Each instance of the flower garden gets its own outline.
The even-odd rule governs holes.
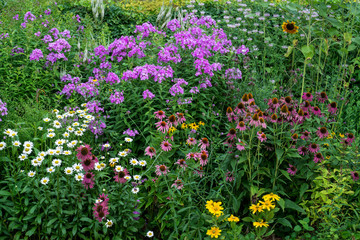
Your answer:
[[[0,0],[0,221],[0,239],[249,239],[360,239],[360,143],[360,1],[295,0],[291,1],[219,0],[137,1],[75,0]]]

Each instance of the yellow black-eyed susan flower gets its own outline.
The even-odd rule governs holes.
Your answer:
[[[282,27],[283,31],[291,34],[294,34],[298,32],[299,27],[294,24],[296,23],[292,21],[292,23],[291,21],[290,23],[288,19],[287,22],[283,22]]]

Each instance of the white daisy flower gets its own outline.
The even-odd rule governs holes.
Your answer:
[[[55,141],[55,144],[58,146],[60,146],[64,144],[65,142],[66,144],[66,140],[62,139],[59,139]]]
[[[58,159],[54,159],[52,162],[52,165],[57,167],[60,166],[61,166],[62,160]]]
[[[43,152],[38,153],[39,156],[44,157],[47,155],[47,152],[41,151]]]
[[[49,149],[47,152],[47,154],[51,156],[55,155],[55,150],[53,149]]]
[[[23,151],[23,153],[28,155],[31,154],[32,150],[31,148],[25,147]]]
[[[108,219],[107,218],[107,222],[105,224],[106,227],[108,228],[113,226],[113,221]]]
[[[65,168],[64,172],[66,173],[64,174],[71,175],[73,173],[73,169],[71,167],[67,167],[68,168]]]
[[[19,132],[12,131],[9,136],[12,138],[18,135],[16,134]]]
[[[84,124],[85,123],[87,124],[91,122],[88,120],[84,120]]]
[[[41,184],[46,185],[48,184],[49,180],[49,178],[47,177],[45,177],[41,179]]]
[[[25,141],[23,144],[24,147],[31,148],[34,146],[33,142],[29,141]]]
[[[58,119],[62,119],[65,118],[61,115],[57,115],[56,118]]]
[[[102,171],[106,166],[106,164],[102,162],[101,164],[100,162],[100,166],[102,167]]]
[[[121,153],[120,151],[118,155],[122,157],[123,157],[127,156],[127,152],[123,151]]]
[[[141,160],[140,162],[139,160],[139,165],[143,167],[146,166],[147,162],[145,160]]]
[[[45,122],[49,122],[50,120],[50,118],[44,118],[43,121]]]
[[[71,135],[67,132],[65,132],[61,135],[63,135],[63,137],[67,138]]]
[[[134,140],[132,138],[126,137],[125,140],[127,142],[132,142]]]
[[[37,156],[35,159],[40,162],[42,162],[44,159],[45,158],[41,156]]]
[[[138,165],[139,164],[137,159],[133,158],[130,160],[130,164],[134,166]]]
[[[18,147],[22,144],[21,143],[20,141],[15,141],[11,144],[13,144],[13,146]]]
[[[50,132],[54,132],[55,130],[52,128],[48,128],[47,130],[50,134]]]
[[[97,162],[96,161],[94,168],[96,169],[94,170],[101,171],[102,169],[101,165]]]
[[[65,150],[63,153],[63,155],[71,155],[73,153],[69,150]]]
[[[104,144],[103,145],[104,148],[109,148],[110,146],[110,144],[108,143]]]
[[[95,203],[100,203],[104,201],[100,199],[96,199]]]
[[[75,164],[71,167],[75,170],[73,171],[80,172],[83,168],[83,166],[81,164],[77,163],[78,164]]]
[[[25,161],[23,160],[27,159],[27,155],[25,154],[21,154],[19,157],[20,161]],[[1,144],[1,143],[0,142],[0,144]]]
[[[34,177],[36,173],[37,172],[31,171],[29,171],[28,174],[29,177]]]
[[[8,135],[9,137],[13,131],[14,130],[8,129],[7,128],[4,132],[4,134]]]
[[[56,113],[60,112],[58,111],[60,110],[55,109],[51,112]]]
[[[139,175],[134,175],[133,178],[135,180],[139,180],[137,181],[141,180],[141,176]]]
[[[128,175],[124,177],[126,180],[131,180],[131,176],[129,175]]]
[[[71,125],[74,127],[81,125],[78,123],[80,122],[75,122]]]
[[[61,124],[59,121],[56,120],[53,122],[53,126],[56,128],[61,128],[62,125]]]
[[[78,130],[79,131],[75,131],[75,135],[78,136],[82,136],[83,134],[83,132]]]
[[[115,170],[116,172],[120,172],[124,170],[124,168],[122,166],[118,165],[116,167],[115,165]]]
[[[84,178],[84,174],[83,173],[79,173],[75,175],[75,177],[76,181],[82,181]]]
[[[41,166],[42,161],[38,161],[37,159],[33,159],[31,162],[31,163],[34,167]]]
[[[154,236],[154,235],[153,231],[148,231],[146,235],[146,236],[150,238]]]
[[[139,188],[135,187],[132,189],[132,193],[137,194],[139,192]]]
[[[100,159],[103,159],[101,160],[105,159],[105,156],[101,156]]]
[[[75,128],[74,128],[70,126],[68,126],[67,129],[67,131],[71,132],[75,131]]]
[[[87,128],[89,126],[87,124],[83,124],[81,125],[83,128]]]
[[[86,107],[86,103],[82,103],[84,104],[81,104],[81,107]]]
[[[6,147],[6,143],[4,142],[0,142],[0,150],[2,150]]]
[[[39,129],[40,131],[43,130],[43,127],[38,127],[38,131]]]
[[[79,114],[83,113],[83,110],[80,110],[80,109],[75,112]]]
[[[47,136],[48,138],[52,138],[55,137],[56,134],[52,132],[48,133]]]
[[[55,155],[61,155],[63,151],[62,152],[62,148],[57,147],[55,150]]]
[[[54,167],[50,167],[46,169],[48,173],[52,173],[55,172],[55,168]]]

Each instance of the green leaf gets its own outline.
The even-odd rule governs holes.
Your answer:
[[[313,57],[315,53],[315,47],[312,45],[309,46],[305,45],[301,48],[301,51],[303,54],[306,60],[311,60]]]
[[[34,227],[28,231],[27,231],[25,235],[28,236],[32,236],[35,232],[37,228],[37,226]]]
[[[300,198],[299,196],[300,200],[308,188],[310,186],[306,183],[303,183],[300,188]]]
[[[282,225],[287,227],[292,228],[292,226],[290,222],[286,219],[285,218],[281,218],[276,221],[281,224],[282,224]]]
[[[281,198],[278,202],[278,203],[283,211],[284,211],[285,207],[285,202],[283,198]]]
[[[55,219],[52,219],[48,222],[47,227],[51,226],[57,219],[58,218],[53,218]]]
[[[288,208],[293,209],[301,213],[305,214],[305,212],[303,208],[302,208],[292,201],[288,199],[285,199],[285,208]]]
[[[254,220],[254,219],[250,217],[246,217],[241,219],[245,222],[253,222]]]
[[[292,52],[294,48],[293,46],[289,46],[287,50],[287,53],[283,56],[288,57],[289,57]]]
[[[297,232],[301,231],[301,227],[298,225],[297,224],[294,228],[294,231]]]
[[[11,196],[11,193],[7,191],[1,190],[0,191],[0,196]]]

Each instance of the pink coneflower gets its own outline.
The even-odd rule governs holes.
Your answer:
[[[296,115],[296,119],[301,122],[304,120],[304,111],[301,109],[300,108]]]
[[[325,160],[324,159],[321,153],[316,153],[314,156],[314,162],[317,163],[320,161],[321,162],[323,161],[321,160]]]
[[[267,126],[263,117],[260,117],[259,120],[260,124],[262,127],[262,128],[266,129]]]
[[[230,122],[235,119],[235,115],[231,107],[228,107],[226,111],[226,116],[228,117],[228,121],[230,121]]]
[[[186,143],[191,146],[191,145],[195,145],[197,142],[195,138],[190,137],[190,138],[187,139]]]
[[[152,158],[155,154],[156,156],[156,152],[155,148],[148,146],[145,150],[145,155],[151,156],[149,157]]]
[[[107,205],[109,201],[108,195],[105,195],[105,193],[101,193],[103,194],[100,194],[98,199],[99,199]]]
[[[161,175],[166,175],[169,171],[168,167],[167,167],[164,165],[156,165],[156,172],[155,170],[156,175],[160,176]]]
[[[201,165],[199,169],[195,169],[194,174],[196,174],[200,176],[202,178],[204,174],[204,172],[202,167]]]
[[[291,137],[294,142],[296,142],[298,139],[298,134],[296,133],[294,133]]]
[[[288,173],[294,176],[296,174],[297,170],[297,168],[293,165],[289,164],[289,168],[287,170]]]
[[[183,113],[176,113],[177,115],[177,119],[178,117],[177,122],[179,124],[183,124],[181,123],[186,122],[186,118],[185,118]]]
[[[239,139],[238,140],[239,144],[236,144],[236,148],[240,151],[245,150],[245,146],[246,144]]]
[[[207,138],[203,138],[199,141],[201,142],[197,145],[200,146],[201,149],[207,149],[205,148],[209,147],[210,143],[209,145],[209,140]]]
[[[183,182],[181,180],[177,178],[171,186],[172,187],[174,187],[178,189],[182,189],[184,186]]]
[[[208,154],[204,151],[203,150],[201,154],[198,154],[201,156],[198,156],[199,160],[200,160],[200,164],[201,166],[205,166],[207,164],[208,160]]]
[[[232,182],[234,180],[234,176],[232,172],[228,171],[227,170],[226,177],[226,181]]]
[[[278,98],[274,97],[275,98],[269,99],[268,103],[269,107],[274,108],[276,110],[280,105]]]
[[[237,113],[238,114],[245,112],[246,110],[244,103],[240,102],[235,109],[235,110]]]
[[[328,132],[326,128],[327,127],[322,127],[317,129],[319,130],[316,132],[319,138],[323,138],[327,137],[329,133]]]
[[[167,132],[169,130],[169,126],[167,122],[163,121],[158,122],[156,124],[157,130],[162,132],[163,133]]]
[[[95,203],[95,206],[93,208],[94,211],[93,212],[95,218],[100,222],[102,222],[103,219],[109,214],[108,210],[108,206],[103,202],[99,203]]]
[[[237,127],[235,127],[241,131],[245,131],[246,130],[246,126],[244,122],[245,121],[240,121],[237,125]]]
[[[276,114],[275,113],[271,115],[270,121],[273,123],[277,123],[278,118]]]
[[[258,135],[258,139],[262,142],[267,140],[266,134],[262,133],[261,135]]]
[[[229,131],[229,133],[227,135],[230,139],[231,140],[235,138],[236,136],[236,130],[233,128],[232,127]]]
[[[248,100],[251,104],[251,102],[255,102],[254,98],[252,94],[253,93],[248,93],[248,96],[249,100]]]
[[[84,176],[84,178],[82,182],[83,186],[84,184],[85,189],[91,188],[90,189],[94,187],[94,174],[90,172],[86,172]]]
[[[89,145],[85,144],[85,146],[81,146],[75,150],[79,153],[75,156],[77,156],[79,160],[86,160],[87,158],[91,158],[92,154],[91,151],[92,149]]]
[[[242,99],[241,99],[243,103],[249,103],[249,95],[245,93],[242,97]]]
[[[191,159],[191,158],[195,160],[196,160],[197,156],[195,153],[190,152],[190,154],[189,152],[186,156],[186,159]]]
[[[341,142],[341,144],[344,144],[346,146],[351,146],[351,142],[347,139],[343,139]]]
[[[227,138],[225,142],[222,144],[229,146],[227,147],[232,148],[233,146],[233,141],[234,143],[233,139],[229,138]]]
[[[351,144],[355,139],[355,137],[353,133],[347,133],[346,136],[347,134],[347,139],[345,140],[348,140]]]
[[[312,143],[311,145],[310,143],[308,150],[312,153],[317,153],[320,149],[318,144]]]
[[[86,172],[91,170],[94,169],[95,163],[99,162],[98,161],[98,159],[93,155],[91,156],[89,157],[91,158],[88,158],[82,161],[81,163],[83,168]]]
[[[161,147],[163,151],[171,151],[172,147],[171,149],[172,143],[171,145],[168,141],[164,141],[161,143]]]
[[[311,133],[307,131],[306,131],[304,132],[303,132],[301,137],[300,138],[307,141],[308,140],[311,138],[311,134],[310,136]]]
[[[303,104],[302,110],[305,112],[307,112],[311,107],[311,105],[309,101],[305,101]]]
[[[249,124],[252,125],[254,125],[256,127],[260,125],[259,116],[256,112],[252,117]]]
[[[284,98],[284,102],[286,105],[290,105],[292,102],[292,98],[289,96],[288,96]]]
[[[123,184],[127,182],[127,179],[125,177],[129,175],[129,173],[127,169],[125,168],[124,167],[123,171],[117,172],[115,168],[114,171],[115,176],[113,177],[115,180],[115,182],[119,182],[119,183]]]
[[[302,95],[303,100],[306,100],[311,102],[313,99],[313,97],[311,93],[309,92],[303,93],[303,97]]]
[[[328,100],[327,94],[325,92],[321,92],[318,96],[317,100],[322,103],[323,103]]]
[[[335,116],[337,109],[337,103],[335,102],[333,102],[329,104],[328,107],[328,111],[330,114],[334,114]]]
[[[284,117],[287,117],[290,113],[288,108],[287,105],[283,105],[280,110],[280,115]]]
[[[175,128],[178,124],[177,120],[175,116],[176,115],[171,115],[170,117],[169,115],[168,123],[169,127],[171,127],[175,126]]]
[[[166,117],[165,112],[161,110],[158,111],[153,114],[157,114],[155,116],[155,118],[157,118],[161,120]]]
[[[178,161],[173,164],[175,164],[180,165],[178,166],[184,169],[182,170],[185,170],[187,166],[186,161],[183,159],[178,159]]]
[[[298,148],[298,152],[299,154],[304,156],[304,155],[308,153],[308,150],[305,146],[301,146]]]
[[[354,181],[358,181],[359,179],[359,173],[358,173],[355,171],[351,171],[351,175]]]

